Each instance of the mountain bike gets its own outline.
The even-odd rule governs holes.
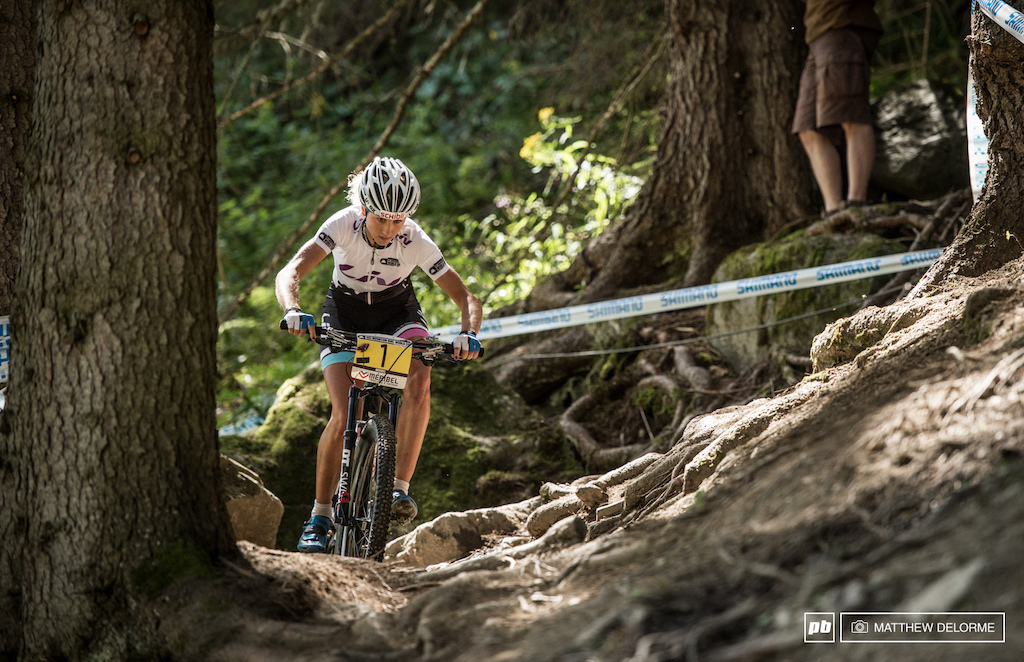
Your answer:
[[[390,527],[397,438],[395,432],[401,400],[412,360],[417,360],[429,367],[438,361],[455,362],[452,345],[430,340],[410,340],[384,334],[359,334],[316,325],[316,343],[355,354],[350,372],[353,382],[348,394],[348,412],[338,487],[332,499],[334,530],[328,541],[328,553],[382,560]],[[288,329],[283,319],[280,328]]]

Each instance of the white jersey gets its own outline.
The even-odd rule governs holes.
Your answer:
[[[315,242],[326,251],[333,254],[335,265],[332,280],[336,286],[352,290],[359,294],[380,292],[397,285],[407,278],[415,267],[420,266],[434,281],[450,269],[437,245],[412,218],[407,218],[401,231],[386,248],[373,249],[363,235],[364,217],[359,206],[351,206],[337,212],[323,223],[315,238]]]

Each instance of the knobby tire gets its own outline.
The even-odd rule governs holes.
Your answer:
[[[357,449],[353,475],[352,508],[357,524],[352,555],[375,560],[382,560],[390,529],[392,496],[395,470],[396,438],[394,427],[385,415],[375,415],[366,423],[357,442]]]

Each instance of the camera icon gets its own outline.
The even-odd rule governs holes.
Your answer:
[[[857,620],[850,623],[851,633],[854,634],[867,634],[869,631],[869,626],[867,622],[863,620]]]

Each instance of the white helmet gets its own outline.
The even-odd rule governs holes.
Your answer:
[[[359,201],[368,213],[375,214],[386,220],[402,220],[416,211],[420,200],[420,188],[416,178],[409,168],[398,159],[375,157],[372,163],[365,168],[359,176],[358,187]]]

